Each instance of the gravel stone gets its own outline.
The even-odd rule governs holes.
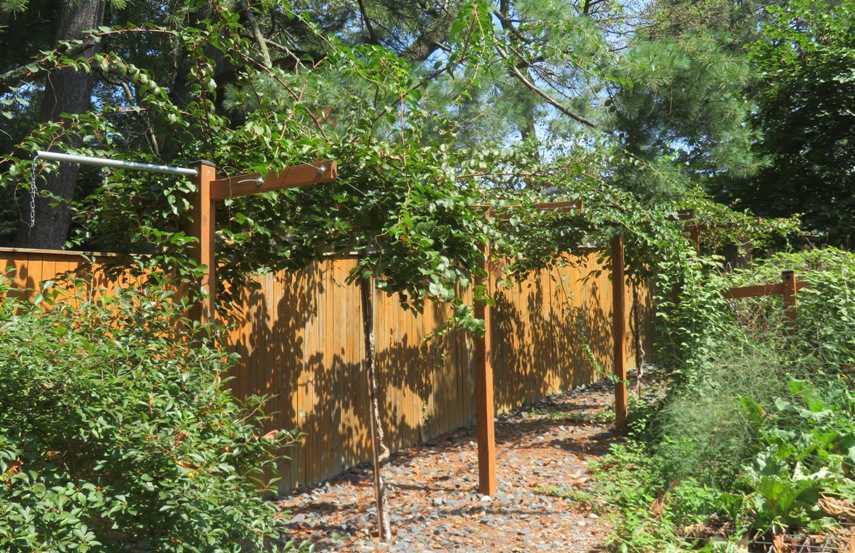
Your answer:
[[[372,469],[364,464],[320,485],[293,491],[278,502],[282,510],[292,513],[284,522],[290,540],[313,543],[316,552],[370,553],[422,553],[454,551],[474,553],[514,553],[537,551],[604,553],[606,536],[611,527],[608,518],[590,512],[588,506],[543,492],[551,488],[587,490],[591,482],[587,463],[605,454],[618,436],[607,425],[571,422],[588,420],[611,405],[613,385],[607,381],[547,397],[533,404],[500,415],[496,422],[498,492],[492,497],[477,493],[477,450],[475,428],[457,430],[426,443],[394,454],[382,470],[387,486],[388,510],[393,536],[389,544],[377,540]]]

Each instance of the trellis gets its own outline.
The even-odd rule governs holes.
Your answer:
[[[205,160],[193,161],[187,168],[148,164],[54,152],[38,151],[35,157],[46,160],[109,167],[193,177],[196,184],[191,200],[192,214],[190,234],[196,238],[195,257],[205,269],[199,283],[205,294],[193,314],[201,323],[212,321],[215,313],[216,275],[216,254],[215,243],[216,221],[215,209],[217,201],[260,193],[313,185],[334,181],[337,176],[337,163],[330,160],[309,164],[295,165],[279,171],[270,171],[265,175],[253,174],[217,179],[215,164]],[[476,316],[485,321],[485,334],[476,340],[475,387],[479,475],[479,490],[485,495],[493,496],[497,490],[496,470],[495,415],[492,357],[490,352],[491,328],[491,308],[485,301],[476,305]],[[625,338],[625,285],[623,236],[618,232],[611,242],[612,263],[613,323],[613,373],[615,377],[615,413],[618,426],[625,424],[627,413]],[[536,204],[537,209],[561,212],[582,212],[582,202],[550,202]],[[485,274],[490,259],[489,245],[485,251]]]
[[[289,167],[279,171],[270,171],[264,176],[256,173],[219,179],[216,178],[216,166],[209,161],[201,160],[189,164],[196,172],[196,187],[191,201],[193,219],[189,233],[197,239],[195,250],[197,261],[207,269],[202,278],[200,284],[207,293],[204,300],[197,313],[197,317],[201,322],[212,321],[215,311],[214,303],[216,288],[216,260],[215,243],[216,221],[215,209],[217,201],[260,193],[301,187],[330,182],[337,178],[337,162],[328,160],[313,164],[302,164]]]

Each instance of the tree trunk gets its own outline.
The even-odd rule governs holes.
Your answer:
[[[384,541],[389,541],[391,537],[390,525],[386,511],[387,503],[385,487],[380,470],[380,466],[384,457],[388,457],[388,450],[383,443],[384,435],[380,419],[377,394],[376,371],[376,353],[373,326],[373,309],[371,280],[367,279],[361,279],[360,284],[365,354],[366,371],[368,382],[370,405],[370,418],[372,451],[378,530],[379,537]]]
[[[444,11],[436,15],[434,21],[424,29],[422,33],[401,52],[400,56],[413,64],[417,64],[426,60],[447,40],[450,30],[458,11],[460,8],[460,4],[454,4]]]
[[[642,379],[644,375],[644,367],[643,365],[645,353],[643,347],[642,322],[641,301],[639,288],[637,284],[633,284],[633,313],[635,349],[636,365],[637,369],[636,388],[636,396],[641,399],[642,391]]]
[[[34,225],[30,227],[30,196],[23,198],[22,207],[23,220],[18,226],[17,247],[48,249],[61,249],[67,240],[71,219],[71,211],[68,203],[74,196],[79,168],[76,164],[62,163],[58,171],[48,174],[39,188],[48,194],[36,195]],[[66,113],[75,114],[85,112],[91,105],[91,93],[94,80],[91,74],[69,68],[62,68],[50,72],[46,79],[40,120],[44,122],[53,121],[62,121],[61,114]],[[103,23],[105,0],[64,0],[55,37],[57,41],[81,38],[85,30],[96,28]],[[72,149],[80,145],[81,139],[70,132],[62,147]],[[61,200],[56,207],[50,206],[54,199],[49,195]],[[90,57],[94,52],[94,47],[83,54]]]

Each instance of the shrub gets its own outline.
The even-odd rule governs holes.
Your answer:
[[[780,348],[772,348],[767,341],[775,338],[769,337],[753,342],[736,342],[731,349],[722,348],[710,353],[707,362],[708,368],[689,382],[680,384],[673,390],[658,416],[659,440],[655,448],[664,470],[678,480],[692,478],[711,486],[726,485],[735,478],[744,464],[752,459],[762,447],[757,438],[757,431],[750,414],[743,406],[746,400],[770,410],[776,399],[786,393],[788,379],[794,375],[792,367],[785,363]]]
[[[809,379],[824,387],[840,377],[847,378],[855,364],[855,296],[848,287],[855,279],[855,255],[831,249],[779,254],[747,270],[721,275],[712,272],[684,286],[678,302],[663,297],[664,358],[670,359],[677,379],[657,420],[660,459],[678,478],[690,475],[712,485],[717,479],[731,482],[738,471],[764,448],[745,402],[766,413],[775,413],[777,404],[791,395],[789,384],[792,379]],[[729,301],[723,300],[723,292],[731,287],[780,282],[781,270],[794,270],[800,279],[811,284],[799,292],[797,331],[786,333],[781,296]],[[778,417],[777,424],[784,424],[785,420]]]
[[[619,484],[600,476],[601,488],[626,508],[615,528],[614,539],[625,551],[664,550],[664,543],[689,530],[681,527],[713,518],[718,525],[726,521],[731,533],[816,530],[832,522],[833,502],[855,503],[855,399],[852,392],[852,377],[855,366],[855,295],[850,288],[855,279],[855,254],[830,249],[778,255],[735,274],[718,274],[711,263],[699,263],[690,279],[670,281],[675,272],[666,273],[660,281],[659,309],[661,337],[657,354],[666,361],[673,383],[655,416],[644,416],[645,428],[632,434],[650,454],[644,465],[643,482],[631,471],[622,471]],[[722,293],[730,287],[780,282],[782,270],[791,270],[811,286],[798,292],[798,316],[794,327],[785,321],[781,296],[726,301]],[[626,450],[616,449],[606,463],[620,462]],[[647,547],[652,540],[659,542],[656,548]]]
[[[256,416],[259,398],[241,406],[221,384],[233,358],[200,333],[190,339],[182,330],[192,325],[182,320],[167,291],[153,283],[143,288],[118,290],[94,300],[63,301],[46,309],[7,297],[0,304],[0,548],[4,551],[241,551],[260,548],[277,535],[274,505],[262,499],[258,478],[274,451],[294,437],[286,433],[263,436]],[[7,292],[0,279],[0,296]]]

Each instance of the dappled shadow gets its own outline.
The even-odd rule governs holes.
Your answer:
[[[331,477],[369,458],[369,416],[367,384],[364,371],[360,297],[358,286],[345,282],[356,259],[327,260],[299,272],[257,275],[256,285],[230,291],[238,301],[228,307],[220,321],[229,326],[224,340],[241,357],[229,384],[236,396],[270,395],[264,409],[271,417],[266,429],[295,429],[305,433],[300,445],[281,453],[279,491]],[[569,389],[598,377],[598,364],[608,370],[611,357],[610,289],[607,270],[583,283],[580,278],[594,267],[590,261],[577,270],[565,269],[534,276],[521,285],[497,288],[493,322],[494,386],[499,413],[553,391]],[[430,440],[446,431],[474,423],[474,343],[471,334],[458,330],[426,341],[450,315],[450,308],[428,303],[420,316],[403,311],[396,298],[375,291],[375,321],[381,417],[391,450]],[[103,270],[87,268],[80,254],[8,251],[0,255],[0,268],[15,267],[18,287],[36,289],[41,281],[71,269],[88,281],[91,291],[111,285],[110,276]],[[135,281],[128,273],[116,272],[116,284],[127,285]],[[505,439],[499,424],[498,440]],[[469,299],[470,289],[462,292]]]
[[[389,512],[394,536],[389,546],[397,550],[429,549],[483,551],[533,550],[535,544],[566,545],[570,535],[579,551],[605,551],[603,517],[590,516],[590,505],[550,493],[550,489],[590,493],[590,474],[587,469],[590,460],[606,452],[614,439],[607,424],[591,422],[607,405],[611,383],[604,382],[582,391],[555,395],[500,416],[496,426],[499,485],[497,494],[486,499],[478,489],[475,429],[459,429],[393,455],[384,472],[388,487]],[[370,468],[362,465],[323,484],[300,489],[282,501],[291,518],[284,522],[292,539],[310,539],[318,551],[373,551],[381,548],[372,537],[376,535]]]
[[[305,433],[299,446],[283,453],[293,460],[281,459],[281,491],[328,478],[370,458],[368,389],[363,363],[364,350],[359,285],[346,283],[349,271],[355,266],[356,259],[327,260],[297,273],[258,275],[258,286],[241,290],[227,320],[234,324],[227,341],[242,358],[230,384],[239,398],[251,394],[272,396],[265,408],[273,416],[268,428],[293,429]],[[493,323],[493,343],[496,405],[498,413],[555,391],[566,390],[601,377],[601,371],[611,369],[611,323],[608,273],[581,283],[581,278],[590,267],[537,275],[522,285],[497,289]],[[374,290],[379,403],[386,442],[392,451],[428,440],[442,433],[474,422],[473,336],[459,330],[428,339],[449,315],[449,308],[428,303],[421,315],[405,311],[395,297]]]
[[[229,308],[228,322],[232,325],[227,341],[241,359],[231,373],[231,386],[237,396],[258,395],[271,396],[264,409],[273,416],[268,429],[295,429],[305,434],[298,446],[282,453],[289,458],[280,460],[280,491],[329,478],[370,457],[370,415],[366,374],[363,368],[364,347],[361,317],[361,298],[358,285],[345,282],[355,260],[326,261],[296,273],[258,276],[258,286],[248,287],[236,295],[241,300]],[[451,427],[466,424],[468,413],[458,408],[468,402],[459,373],[467,370],[454,365],[459,360],[450,341],[467,339],[460,335],[437,343],[423,340],[446,316],[444,308],[428,305],[423,315],[403,312],[395,298],[375,291],[375,335],[377,354],[378,396],[387,445],[393,450],[405,447]],[[443,415],[433,416],[432,408]]]
[[[566,390],[598,379],[611,370],[612,349],[611,294],[607,272],[582,282],[588,270],[584,267],[532,275],[525,282],[497,288],[492,322],[494,330],[492,346],[497,409],[504,410],[559,390]]]
[[[49,296],[55,296],[55,301],[76,306],[81,300],[92,300],[100,296],[113,294],[114,287],[124,288],[138,284],[145,279],[132,275],[128,268],[120,269],[107,262],[110,256],[85,255],[79,252],[18,249],[10,249],[0,248],[0,275],[4,276],[6,283],[10,288],[9,296],[26,301],[32,301],[39,293],[43,292],[45,283],[50,282]],[[44,309],[48,304],[41,304]]]
[[[37,288],[38,282],[31,276],[28,263],[24,260],[12,258],[4,259],[0,258],[0,271],[3,275],[11,289],[8,293],[9,296],[20,300],[28,300],[32,298]]]

